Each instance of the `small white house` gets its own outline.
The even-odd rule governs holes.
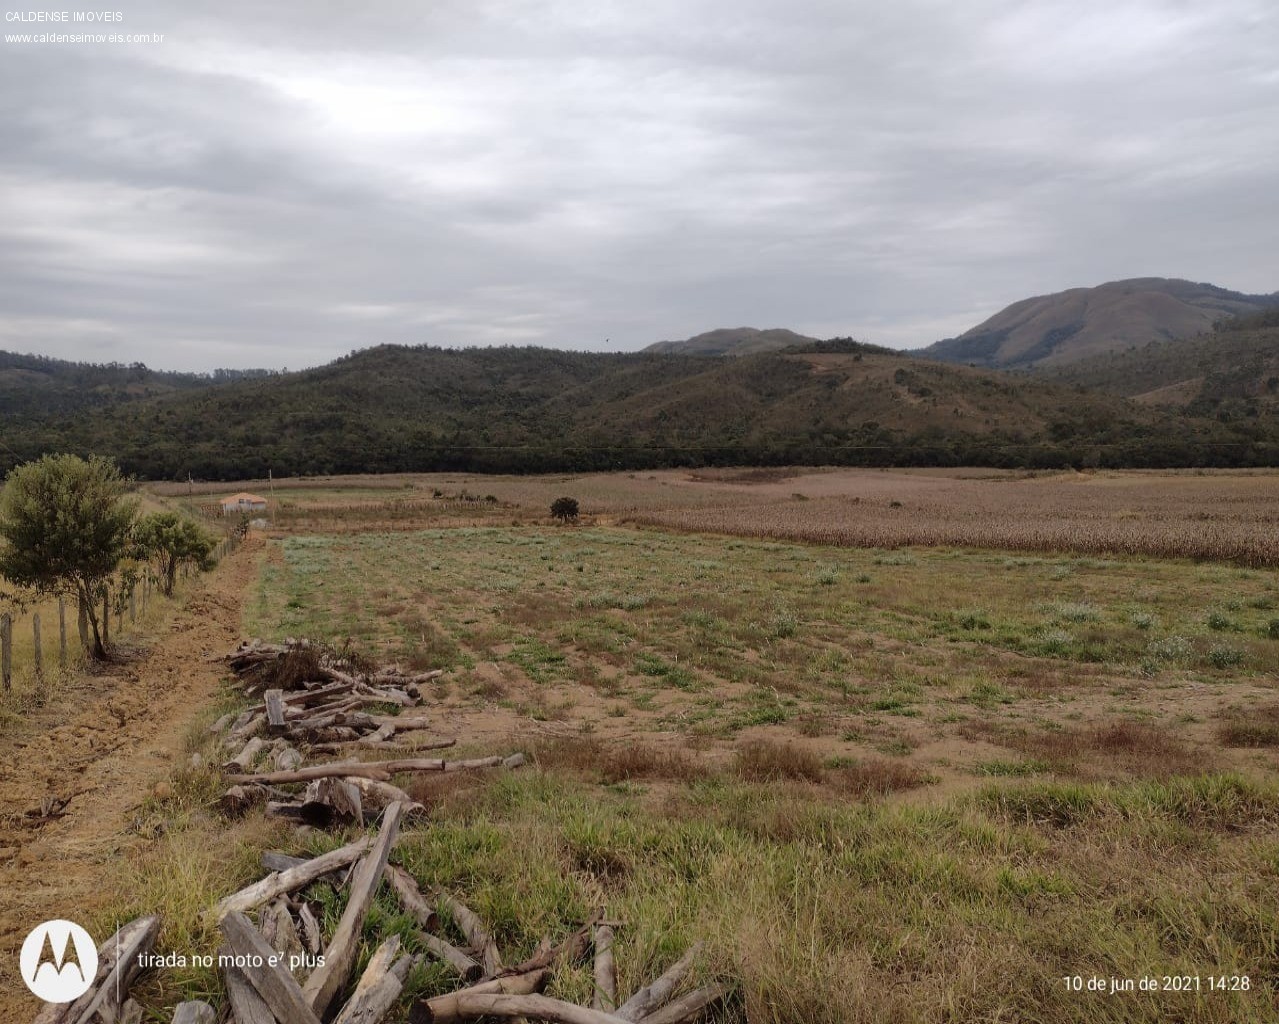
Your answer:
[[[267,501],[262,497],[245,492],[241,492],[224,499],[220,502],[222,515],[230,515],[242,513],[248,513],[265,511],[267,507]]]

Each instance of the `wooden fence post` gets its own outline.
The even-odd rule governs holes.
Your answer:
[[[68,657],[67,644],[66,615],[65,602],[64,597],[58,596],[59,650],[59,667],[62,671],[67,668]]]
[[[34,612],[32,618],[32,622],[34,646],[34,668],[37,679],[43,679],[43,654],[42,645],[41,622],[39,612]]]
[[[11,668],[11,646],[12,619],[10,613],[4,613],[0,618],[0,677],[2,677],[4,692],[10,692],[12,683]]]

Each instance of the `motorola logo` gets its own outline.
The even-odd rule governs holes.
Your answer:
[[[30,932],[24,941],[20,955],[20,969],[24,982],[38,998],[51,1003],[64,1003],[80,998],[92,985],[98,969],[98,957],[96,944],[84,928],[71,921],[56,919],[40,924]]]

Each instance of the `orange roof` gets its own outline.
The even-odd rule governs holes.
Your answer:
[[[241,492],[226,498],[222,499],[221,504],[225,505],[230,504],[237,504],[248,503],[246,504],[267,503],[265,498],[245,492]]]

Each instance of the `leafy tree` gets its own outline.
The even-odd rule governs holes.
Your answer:
[[[92,657],[106,658],[97,611],[109,580],[130,549],[131,536],[137,513],[136,503],[125,498],[129,486],[112,460],[92,455],[88,460],[73,455],[48,455],[17,467],[9,474],[0,501],[0,576],[41,593],[72,593],[85,609],[92,632]]]
[[[579,504],[577,500],[571,497],[559,497],[551,504],[550,511],[552,517],[566,523],[576,521],[579,515]]]
[[[160,576],[162,589],[166,596],[172,596],[178,569],[186,563],[205,569],[211,567],[210,558],[216,542],[197,522],[173,512],[156,512],[143,517],[134,532],[140,555],[155,560]]]

